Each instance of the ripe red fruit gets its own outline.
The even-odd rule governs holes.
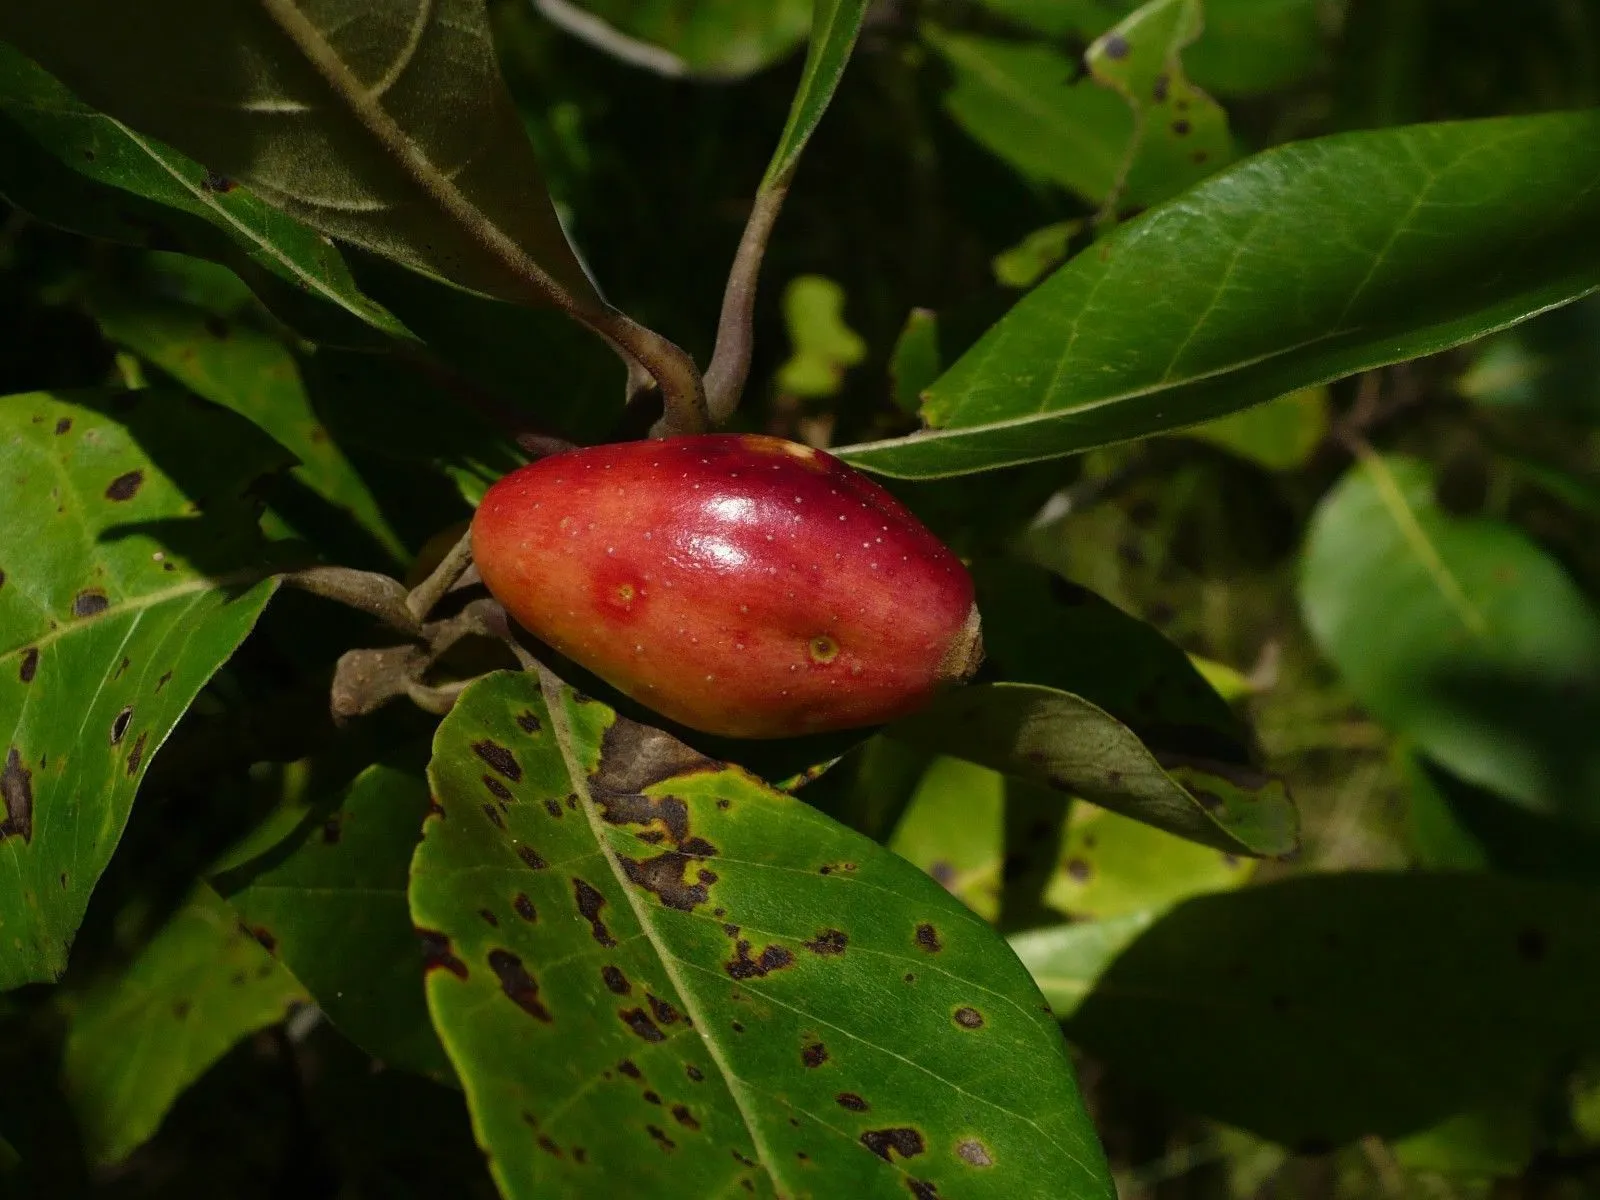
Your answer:
[[[688,727],[734,737],[781,737],[885,722],[922,706],[941,684],[969,676],[982,657],[973,583],[961,562],[887,492],[828,454],[776,438],[751,435],[706,435],[608,445],[554,455],[512,472],[489,489],[472,523],[473,554],[484,583],[517,621],[558,650],[641,702]]]

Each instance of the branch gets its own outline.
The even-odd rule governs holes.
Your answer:
[[[720,426],[737,410],[748,375],[753,345],[752,326],[758,279],[768,242],[788,190],[789,178],[787,174],[758,190],[731,268],[723,299],[715,347],[704,381],[711,424]]]

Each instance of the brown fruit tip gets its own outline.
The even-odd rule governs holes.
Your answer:
[[[984,660],[984,651],[981,626],[981,618],[977,604],[974,602],[961,629],[955,635],[941,660],[938,673],[941,680],[960,682],[971,678],[977,671]]]

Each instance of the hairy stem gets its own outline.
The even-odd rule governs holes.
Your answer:
[[[415,635],[421,631],[420,622],[408,606],[406,590],[403,585],[389,576],[337,566],[315,566],[282,574],[284,584],[327,598],[368,613],[403,632]]]
[[[731,268],[723,299],[714,351],[704,379],[710,422],[716,426],[726,421],[738,407],[748,375],[753,345],[753,318],[758,279],[770,236],[788,190],[789,177],[787,173],[758,190]]]
[[[471,562],[471,532],[469,528],[422,583],[412,590],[405,600],[405,606],[415,620],[420,621],[430,613]]]

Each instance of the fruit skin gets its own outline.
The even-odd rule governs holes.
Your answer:
[[[882,723],[921,707],[941,685],[969,676],[982,658],[972,579],[959,560],[887,492],[832,456],[795,443],[760,435],[702,435],[608,445],[557,454],[514,471],[490,488],[472,521],[473,556],[485,585],[517,621],[553,647],[649,707],[690,728],[735,737],[781,737]]]

